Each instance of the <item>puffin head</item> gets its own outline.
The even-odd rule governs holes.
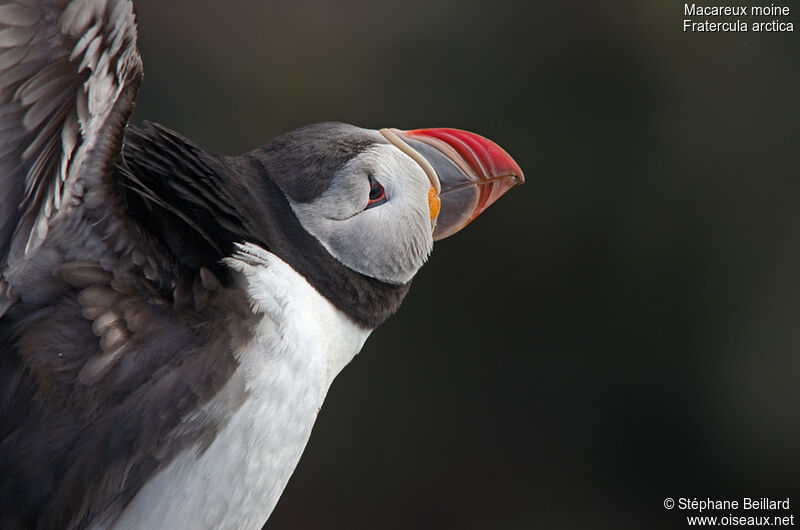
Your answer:
[[[352,271],[387,284],[404,285],[410,281],[430,255],[434,241],[450,236],[464,227],[511,187],[525,181],[521,169],[507,153],[493,142],[476,134],[456,129],[423,129],[408,131],[393,129],[370,130],[340,123],[322,123],[301,128],[283,135],[250,154],[261,162],[286,197],[299,223],[337,261]]]
[[[458,232],[511,187],[523,182],[523,173],[511,157],[496,144],[476,134],[454,129],[370,130],[333,122],[308,126],[281,135],[260,148],[240,156],[219,156],[207,153],[178,134],[154,123],[127,130],[120,174],[130,211],[188,270],[199,271],[202,266],[226,277],[225,258],[238,253],[238,244],[252,244],[275,255],[304,277],[317,291],[362,326],[373,329],[399,308],[413,277],[430,255],[434,242]]]

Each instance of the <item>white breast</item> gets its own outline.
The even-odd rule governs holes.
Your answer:
[[[370,332],[355,324],[310,286],[306,280],[277,257],[253,245],[248,245],[226,263],[242,274],[252,301],[253,312],[261,317],[256,336],[238,355],[239,369],[225,386],[245,386],[249,396],[208,448],[201,454],[197,448],[186,451],[177,457],[142,488],[114,525],[115,529],[165,528],[173,529],[260,529],[276,504],[305,447],[318,412],[333,379],[361,348]],[[228,393],[224,388],[216,399],[223,400]],[[213,402],[206,405],[206,409],[215,406]]]

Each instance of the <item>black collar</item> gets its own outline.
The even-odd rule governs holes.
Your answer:
[[[275,182],[274,171],[263,158],[250,155],[223,158],[206,152],[174,132],[154,124],[147,124],[141,129],[130,127],[126,135],[122,160],[118,169],[128,205],[133,216],[162,242],[182,265],[194,270],[208,266],[224,279],[226,274],[220,260],[234,252],[234,243],[253,242],[278,256],[304,277],[322,295],[361,326],[374,329],[396,311],[411,284],[394,285],[366,276],[346,267],[329,254],[319,241],[304,229],[295,215],[284,193]],[[279,138],[272,147],[273,151],[286,143]],[[302,145],[294,144],[282,148],[301,149]]]

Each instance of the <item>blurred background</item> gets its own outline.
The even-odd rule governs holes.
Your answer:
[[[216,153],[243,153],[284,132],[312,122],[338,120],[366,127],[457,127],[480,133],[502,145],[525,170],[528,184],[509,193],[464,232],[439,243],[398,314],[381,327],[333,385],[300,465],[266,529],[408,529],[685,528],[681,513],[663,509],[664,498],[792,497],[792,512],[800,519],[800,148],[800,42],[796,33],[683,34],[683,2],[656,0],[584,1],[370,0],[226,0],[137,0],[145,79],[134,119],[162,122]]]

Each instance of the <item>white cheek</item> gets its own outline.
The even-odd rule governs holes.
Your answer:
[[[394,163],[381,176],[381,181],[386,191],[388,203],[397,202],[398,209],[402,208],[404,212],[403,217],[426,218],[430,221],[430,216],[428,208],[428,193],[431,186],[429,181],[421,167],[409,157],[393,146],[385,146],[389,152],[387,158],[391,158]]]
[[[326,192],[320,199],[309,204],[298,204],[293,206],[298,216],[319,218],[321,222],[334,222],[349,219],[363,212],[367,205],[369,192],[369,184],[365,173],[362,179],[353,179]]]
[[[433,246],[428,200],[429,182],[423,170],[409,157],[392,145],[382,144],[370,148],[352,160],[338,172],[332,188],[310,204],[291,204],[299,220],[308,232],[315,236],[331,255],[350,269],[389,283],[400,284],[408,282],[425,262]],[[367,177],[371,173],[384,188],[388,200],[383,204],[364,210],[369,193]]]

